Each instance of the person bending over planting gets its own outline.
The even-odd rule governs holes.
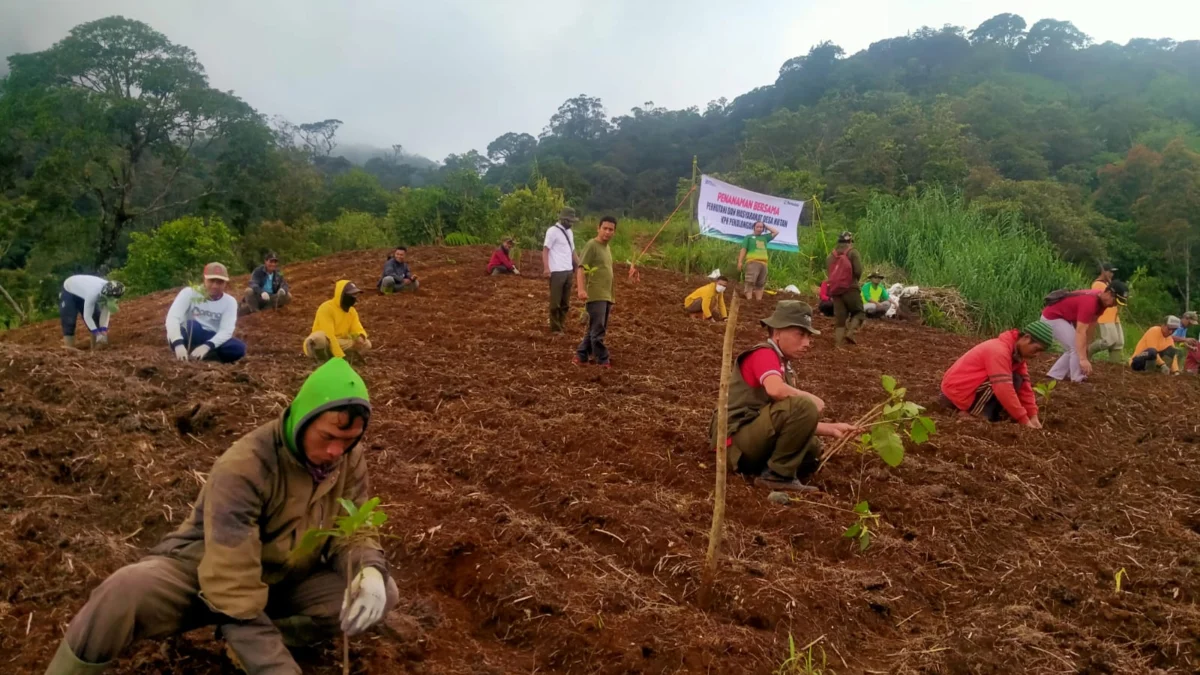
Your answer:
[[[315,316],[311,334],[305,340],[302,347],[303,353],[322,363],[334,357],[345,357],[347,352],[361,355],[372,347],[354,306],[361,290],[349,280],[340,280],[336,282],[334,296],[320,305]]]
[[[1028,371],[1028,361],[1050,347],[1054,340],[1052,329],[1048,323],[1038,320],[1019,330],[1009,330],[972,348],[957,360],[945,374],[941,384],[942,403],[965,414],[978,416],[992,422],[1008,420],[1033,428],[1041,428],[1036,400]]]
[[[401,246],[394,249],[392,255],[385,263],[378,287],[383,294],[391,294],[397,291],[414,291],[419,290],[419,282],[417,277],[411,273],[410,267],[406,261],[406,247]]]
[[[770,227],[760,221],[754,223],[752,233],[745,236],[737,261],[737,270],[745,272],[745,285],[744,292],[747,300],[753,299],[762,300],[768,274],[768,245],[779,233],[778,229]]]
[[[125,289],[122,283],[88,275],[74,275],[65,279],[60,296],[60,318],[65,347],[75,348],[75,334],[78,316],[82,315],[86,326],[91,331],[93,348],[107,346],[109,320],[117,299],[123,295]]]
[[[493,252],[488,264],[488,275],[520,275],[520,272],[513,262],[510,256],[511,250],[515,244],[513,238],[506,238],[497,249]]]
[[[1174,336],[1175,331],[1183,326],[1181,320],[1175,316],[1168,316],[1164,324],[1160,326],[1153,326],[1146,330],[1134,349],[1134,354],[1128,363],[1132,370],[1138,372],[1146,372],[1156,367],[1162,374],[1178,373],[1176,358],[1177,351]]]
[[[311,373],[283,415],[240,438],[216,460],[187,520],[136,563],[117,570],[94,590],[82,610],[74,617],[45,675],[91,675],[100,672],[138,639],[160,639],[211,624],[247,673],[298,674],[302,672],[287,649],[335,636],[339,629],[353,636],[378,622],[398,603],[398,591],[378,543],[370,539],[327,538],[312,550],[297,547],[310,528],[331,529],[343,498],[361,506],[369,497],[367,461],[360,447],[371,413],[367,389],[358,374],[342,359],[333,359]]]
[[[252,313],[262,310],[278,308],[287,305],[291,300],[290,290],[288,285],[279,269],[278,257],[273,253],[267,253],[263,264],[255,268],[251,275],[250,282],[243,299],[243,304],[247,313]]]
[[[888,290],[882,283],[885,277],[876,271],[869,275],[867,283],[862,286],[861,291],[865,315],[869,318],[878,318],[884,316],[891,307],[891,301]]]
[[[767,328],[768,340],[736,356],[730,380],[727,415],[728,435],[726,439],[716,439],[718,419],[715,411],[709,431],[714,444],[726,443],[729,470],[755,476],[756,486],[779,490],[801,492],[818,490],[800,482],[797,476],[809,473],[816,468],[820,452],[820,437],[839,438],[864,431],[850,424],[819,422],[825,404],[817,396],[796,388],[795,376],[789,362],[802,356],[810,348],[811,336],[821,334],[812,327],[812,308],[803,301],[779,301],[773,314],[760,322]]]
[[[577,285],[579,299],[584,301],[589,322],[588,330],[577,348],[573,363],[578,364],[587,363],[594,357],[596,363],[603,368],[611,368],[610,356],[605,341],[608,321],[614,297],[612,256],[609,244],[615,233],[617,222],[613,216],[605,216],[599,223],[597,236],[586,244],[579,258],[580,264],[576,267]]]
[[[697,289],[687,296],[684,301],[684,311],[693,318],[717,321],[717,313],[722,321],[728,316],[724,295],[728,282],[727,276],[719,276],[716,280]]]
[[[238,304],[234,297],[224,292],[228,282],[228,271],[222,263],[214,262],[206,265],[203,270],[204,292],[185,286],[175,298],[167,314],[166,329],[169,344],[180,361],[216,360],[222,363],[233,363],[245,356],[246,344],[233,337],[236,327]]]
[[[1063,350],[1063,355],[1057,360],[1048,373],[1050,378],[1060,381],[1069,376],[1072,381],[1079,382],[1084,380],[1092,373],[1092,366],[1088,358],[1088,329],[1107,308],[1126,305],[1129,288],[1122,282],[1114,279],[1103,291],[1095,290],[1072,291],[1058,290],[1047,295],[1044,300],[1045,305],[1041,318],[1049,323],[1054,333],[1054,337]]]
[[[835,320],[835,347],[843,347],[846,341],[857,345],[855,334],[866,318],[863,306],[863,300],[858,281],[861,277],[863,269],[860,255],[853,247],[853,234],[846,230],[839,236],[837,245],[827,258],[828,292],[833,301]]]

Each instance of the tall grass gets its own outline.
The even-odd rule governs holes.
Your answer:
[[[1046,293],[1059,288],[1086,288],[1091,279],[1079,268],[1062,260],[1042,235],[1022,225],[1017,216],[989,217],[965,205],[961,198],[932,188],[919,197],[907,199],[876,197],[869,204],[866,216],[859,222],[855,234],[856,244],[862,254],[871,261],[884,261],[906,270],[910,281],[921,285],[955,287],[971,305],[978,327],[989,333],[1023,325],[1039,316]]]

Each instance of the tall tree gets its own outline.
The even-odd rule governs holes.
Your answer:
[[[1018,15],[1010,13],[1001,13],[981,23],[977,28],[970,32],[969,38],[973,44],[995,44],[1009,48],[1014,48],[1018,46],[1024,36],[1027,25],[1026,21]]]
[[[581,94],[564,102],[550,119],[548,128],[542,135],[551,135],[566,139],[582,141],[594,141],[607,134],[611,128],[601,99]]]
[[[487,146],[487,156],[494,164],[518,164],[531,158],[537,146],[537,141],[532,135],[525,133],[508,132],[497,138]]]

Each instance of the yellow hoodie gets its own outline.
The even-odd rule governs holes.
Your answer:
[[[361,323],[356,309],[352,307],[347,311],[342,311],[341,304],[343,291],[349,280],[342,280],[336,281],[334,298],[326,301],[319,306],[313,323],[312,332],[324,332],[329,339],[329,347],[333,357],[344,357],[345,353],[338,341],[340,339],[352,339],[360,335],[366,338],[367,334]],[[308,355],[306,342],[304,354]]]
[[[688,308],[694,301],[699,300],[701,301],[702,312],[705,319],[711,318],[712,314],[712,307],[715,299],[721,318],[727,318],[727,310],[723,294],[719,294],[716,289],[717,283],[715,281],[697,289],[686,297],[684,301],[684,309]]]

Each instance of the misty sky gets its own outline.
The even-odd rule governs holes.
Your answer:
[[[857,0],[850,2],[791,0],[345,0],[0,0],[0,55],[46,49],[77,24],[114,14],[138,19],[195,50],[217,89],[232,90],[265,115],[281,115],[296,123],[335,117],[345,121],[339,140],[388,146],[394,143],[434,159],[475,148],[483,152],[490,141],[509,130],[537,135],[563,100],[581,93],[601,97],[612,116],[648,101],[671,108],[699,106],[722,96],[731,99],[757,86],[773,83],[781,63],[827,38],[853,53],[880,39],[902,35],[925,25],[955,24],[971,28],[998,12],[1016,12],[1031,24],[1044,17],[1069,20],[1098,42],[1167,37],[1182,41],[1200,38],[1200,3],[1195,0],[1143,0],[1135,4],[1072,0],[991,0],[969,3],[947,0]]]

